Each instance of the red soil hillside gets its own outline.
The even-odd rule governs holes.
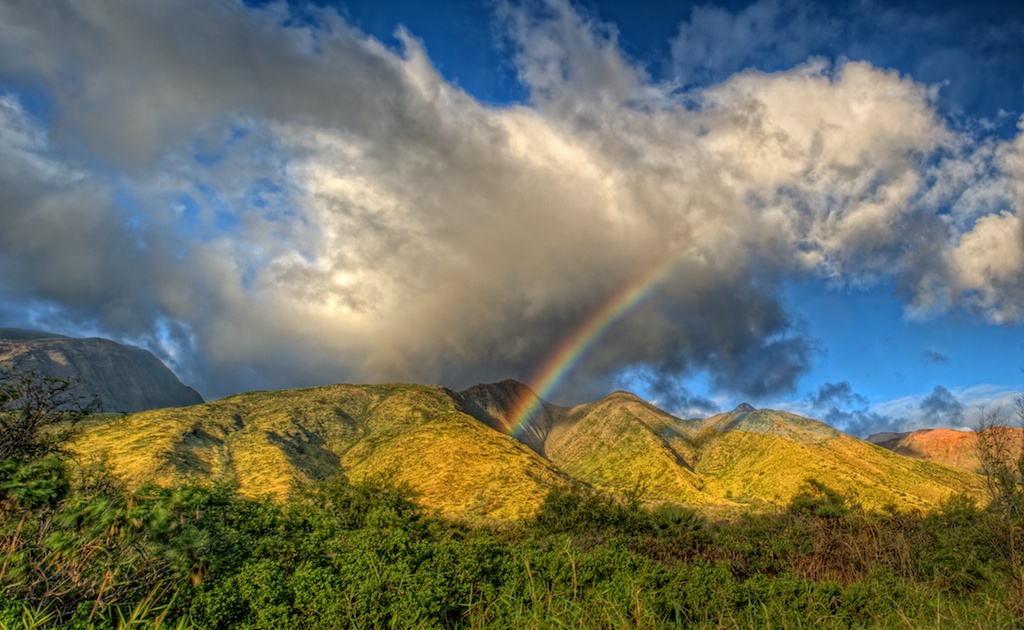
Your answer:
[[[962,431],[944,428],[937,428],[898,434],[887,440],[878,440],[876,436],[870,436],[868,440],[899,454],[926,461],[930,461],[980,473],[979,444],[979,433],[972,431]],[[1001,438],[1014,447],[1011,454],[1017,454],[1024,443],[1024,429],[1003,427],[987,430],[1004,432]]]

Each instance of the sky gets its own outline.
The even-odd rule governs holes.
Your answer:
[[[626,388],[681,416],[707,415],[746,402],[818,418],[856,435],[935,426],[969,427],[979,410],[1005,406],[1024,384],[1024,11],[992,3],[761,0],[712,4],[651,1],[316,2],[0,0],[0,325],[108,338],[149,348],[208,400],[241,391],[351,382],[417,382],[458,388],[510,378],[528,382],[552,402],[575,405]]]

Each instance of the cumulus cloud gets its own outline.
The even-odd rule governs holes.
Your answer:
[[[672,40],[671,49],[674,76],[683,84],[705,84],[719,82],[735,72],[754,66],[770,71],[791,67],[802,62],[835,40],[842,29],[840,23],[810,4],[780,0],[760,0],[734,14],[723,8],[709,5],[694,7],[688,19],[680,24],[677,36]]]
[[[818,348],[779,297],[783,280],[812,273],[851,286],[892,279],[914,309],[935,311],[964,306],[995,322],[1022,319],[1020,203],[1021,140],[986,143],[949,128],[935,110],[936,89],[867,63],[813,59],[774,74],[749,69],[713,85],[682,91],[655,82],[620,53],[614,30],[555,0],[538,8],[505,5],[500,11],[530,103],[497,108],[479,102],[442,78],[415,36],[400,29],[397,52],[355,30],[327,8],[298,18],[283,4],[258,9],[231,2],[114,3],[66,1],[47,4],[13,2],[0,5],[0,180],[2,184],[0,313],[21,308],[54,327],[96,330],[153,348],[210,397],[242,389],[349,380],[434,382],[457,387],[509,377],[526,378],[566,338],[613,297],[669,262],[668,277],[585,356],[561,396],[588,396],[626,369],[646,370],[665,384],[704,369],[715,387],[757,398],[792,389]],[[969,205],[972,190],[995,207],[949,213],[949,204]],[[31,90],[46,94],[46,109],[30,107]],[[984,195],[971,173],[985,165]],[[937,172],[965,174],[953,185]]]
[[[863,438],[878,432],[897,431],[908,422],[906,418],[877,412],[866,397],[856,391],[848,381],[824,382],[816,392],[807,395],[804,401],[799,401],[793,407],[793,412],[819,419],[844,432]]]
[[[1001,3],[974,3],[969,6],[928,6],[926,12],[911,4],[862,0],[813,4],[794,0],[758,0],[735,12],[708,4],[694,7],[671,42],[672,81],[680,84],[704,86],[724,81],[731,75],[753,67],[770,72],[786,70],[814,56],[862,60],[883,68],[900,67],[924,84],[941,84],[940,109],[959,116],[966,112],[981,119],[984,125],[1001,128],[1013,122],[991,107],[992,97],[1003,103],[1021,103],[1020,82],[1024,69],[1017,44],[1024,25],[1024,10]]]
[[[720,410],[719,405],[706,397],[697,395],[690,391],[680,378],[674,377],[670,372],[640,368],[618,376],[614,385],[619,388],[632,389],[640,384],[650,396],[651,403],[668,412],[682,418],[710,416]]]

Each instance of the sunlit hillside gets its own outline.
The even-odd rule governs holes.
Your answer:
[[[879,435],[875,443],[898,454],[920,460],[941,463],[950,466],[980,473],[982,469],[979,449],[985,444],[990,450],[1002,452],[1005,457],[1018,458],[1024,441],[1024,429],[1011,427],[988,428],[984,432],[964,431],[945,428],[927,429],[904,433]],[[986,437],[984,442],[979,441],[979,437]]]
[[[242,494],[287,496],[297,485],[324,478],[342,470],[353,481],[379,473],[410,485],[423,505],[446,514],[510,519],[533,513],[550,487],[565,480],[553,465],[516,440],[491,429],[459,410],[449,389],[411,385],[354,386],[336,385],[318,388],[241,394],[203,405],[138,413],[87,427],[74,446],[80,453],[105,458],[117,473],[131,483],[166,483],[192,477],[235,480]]]
[[[733,511],[785,505],[813,479],[828,483],[869,507],[930,508],[954,493],[981,494],[981,477],[970,472],[912,459],[844,434],[820,422],[782,412],[746,408],[700,420],[681,420],[628,393],[618,392],[596,402],[567,408],[542,403],[533,425],[516,432],[511,414],[535,393],[522,384],[506,381],[455,392],[444,388],[401,384],[369,386],[346,385],[237,395],[207,404],[94,420],[74,443],[80,455],[106,459],[116,473],[135,485],[151,481],[164,484],[194,477],[235,481],[243,495],[287,497],[298,487],[340,472],[355,480],[379,474],[410,485],[424,506],[446,515],[469,518],[516,519],[535,513],[550,488],[573,480],[620,495]]]
[[[724,496],[743,503],[787,503],[803,486],[807,479],[815,478],[856,498],[867,508],[882,508],[892,505],[902,509],[934,507],[952,493],[981,494],[981,479],[977,475],[938,464],[910,459],[838,431],[823,423],[784,412],[768,410],[743,411],[718,415],[708,419],[694,437],[700,449],[695,470],[705,479],[707,492],[716,496]]]
[[[672,416],[633,395],[619,391],[600,401],[565,410],[544,433],[543,451],[551,461],[573,477],[603,489],[624,493],[642,490],[646,498],[725,507],[786,505],[812,477],[837,487],[870,508],[896,507],[904,509],[933,507],[952,493],[981,494],[982,486],[979,476],[932,463],[912,460],[840,432],[821,422],[780,411],[756,410],[745,404],[733,411],[703,419],[685,420]]]

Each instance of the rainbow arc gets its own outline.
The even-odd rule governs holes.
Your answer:
[[[538,396],[525,397],[514,407],[509,416],[512,435],[519,437],[535,416],[543,400],[559,387],[565,378],[600,337],[616,322],[646,298],[655,287],[668,276],[677,258],[671,257],[657,263],[615,293],[574,330],[541,365],[528,384]]]

